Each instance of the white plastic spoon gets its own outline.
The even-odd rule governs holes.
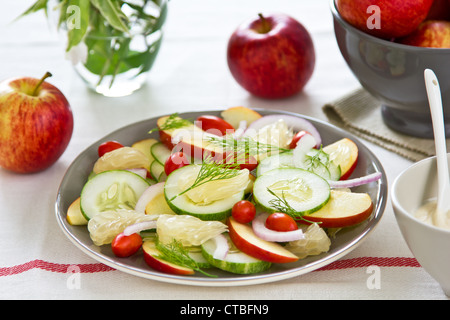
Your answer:
[[[436,211],[433,216],[433,224],[438,227],[445,227],[447,219],[446,218],[447,213],[450,209],[450,182],[447,156],[445,130],[443,112],[442,99],[438,80],[434,72],[427,68],[424,73],[426,87],[431,113],[435,144],[437,161],[438,185],[438,189],[437,206]]]

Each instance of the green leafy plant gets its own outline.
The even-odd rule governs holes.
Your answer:
[[[67,31],[67,44],[66,51],[69,52],[84,43],[87,56],[83,64],[89,72],[99,76],[98,85],[102,82],[105,76],[111,76],[110,87],[111,87],[117,74],[136,69],[135,76],[150,70],[159,49],[161,38],[156,41],[146,41],[145,37],[161,29],[167,14],[167,4],[165,0],[132,0],[128,1],[118,0],[64,0],[52,1],[57,4],[50,9],[50,0],[38,0],[18,18],[43,10],[48,17],[48,10],[55,10],[59,12],[59,18],[56,27]],[[139,50],[133,49],[130,45],[132,38],[135,34],[143,35],[145,43],[145,47]],[[145,9],[150,5],[158,9],[159,14],[154,14]]]

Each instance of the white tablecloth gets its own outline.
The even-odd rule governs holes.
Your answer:
[[[346,65],[337,47],[328,0],[226,0],[171,0],[164,42],[146,86],[132,96],[121,98],[106,98],[89,91],[73,71],[70,63],[64,57],[62,41],[41,13],[10,23],[34,1],[22,1],[4,1],[0,15],[0,77],[31,76],[40,78],[47,70],[54,74],[48,81],[60,88],[71,103],[75,119],[74,133],[67,150],[56,164],[46,171],[31,175],[16,175],[0,168],[0,299],[265,299],[447,299],[440,287],[414,260],[399,231],[390,202],[379,225],[361,245],[344,257],[330,270],[320,270],[286,280],[254,286],[215,288],[178,285],[149,280],[106,268],[76,248],[65,236],[56,223],[54,208],[55,198],[60,183],[70,163],[89,145],[115,129],[134,122],[168,113],[222,108],[236,105],[291,111],[326,120],[321,108],[325,104],[360,86]],[[234,81],[226,65],[225,52],[228,38],[239,23],[262,12],[266,13],[275,11],[288,13],[303,23],[312,35],[315,44],[317,59],[314,75],[301,94],[285,100],[264,100],[251,96]],[[410,162],[392,153],[366,142],[368,146],[382,162],[390,183]],[[68,268],[71,264],[87,271],[80,274],[79,286],[70,286]],[[368,265],[379,266],[379,287],[370,285],[371,270]]]

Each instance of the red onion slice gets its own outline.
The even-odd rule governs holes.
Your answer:
[[[303,130],[308,132],[315,138],[318,148],[322,142],[321,136],[319,132],[315,126],[309,121],[303,118],[293,116],[289,115],[281,115],[272,115],[264,116],[252,122],[248,127],[244,135],[245,136],[248,134],[252,134],[256,132],[260,129],[277,121],[281,119],[285,121],[288,127],[293,129],[296,132]]]
[[[260,238],[267,241],[274,242],[284,242],[293,241],[297,240],[304,239],[304,234],[301,228],[293,231],[288,231],[284,232],[276,231],[269,229],[265,226],[265,222],[270,213],[260,213],[252,222],[252,227],[255,234]]]
[[[353,179],[345,180],[334,181],[328,180],[328,182],[331,188],[349,188],[358,186],[370,183],[378,180],[381,178],[382,174],[381,172],[376,172],[365,176]]]
[[[132,235],[130,234],[138,233],[144,230],[153,229],[157,228],[156,227],[156,220],[152,221],[145,221],[137,223],[131,225],[126,227],[123,232],[124,235],[127,236]]]
[[[211,239],[215,242],[216,248],[213,254],[213,259],[223,260],[225,259],[228,253],[229,249],[229,245],[227,239],[223,234],[220,234]]]
[[[145,213],[145,209],[148,203],[156,196],[164,192],[164,182],[160,182],[160,183],[155,184],[148,187],[143,193],[138,200],[135,206],[135,211],[139,213]]]

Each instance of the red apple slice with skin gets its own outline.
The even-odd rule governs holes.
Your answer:
[[[246,168],[250,171],[254,169],[258,164],[256,159],[251,156],[246,158],[244,163],[240,163],[243,160],[238,157],[235,157],[231,154],[226,152],[222,147],[212,143],[204,137],[211,136],[220,137],[208,131],[204,131],[192,123],[181,128],[165,129],[159,131],[160,141],[170,149],[172,150],[181,151],[189,158],[191,156],[198,159],[203,159],[207,156],[210,156],[218,161],[223,161],[223,159],[232,160],[236,158],[239,162],[239,166],[242,169]],[[158,119],[157,124],[158,128],[164,128],[164,124],[170,116],[165,116]]]
[[[152,241],[145,241],[142,246],[144,254],[144,259],[147,264],[152,268],[159,271],[166,273],[180,275],[191,275],[196,272],[192,269],[177,265],[173,263],[164,260],[158,257],[162,254],[156,247],[155,243]]]
[[[251,226],[250,225],[237,222],[234,218],[231,217],[226,221],[229,228],[229,234],[232,241],[237,248],[243,252],[253,257],[264,261],[276,263],[288,263],[297,261],[299,258],[295,255],[280,245],[280,244],[263,240],[256,236]]]
[[[359,154],[357,145],[351,140],[347,138],[344,138],[324,147],[323,151],[330,155],[330,160],[334,161],[335,164],[340,166],[341,170],[341,175],[340,180],[344,180],[348,179],[354,170],[357,164]]]
[[[237,130],[241,122],[241,121],[245,121],[247,126],[258,119],[262,118],[262,115],[255,111],[246,107],[242,106],[238,106],[234,107],[231,107],[221,112],[221,117],[226,121],[232,125]]]
[[[303,216],[305,219],[312,222],[318,222],[321,228],[337,228],[348,227],[360,223],[369,218],[373,210],[373,203],[370,197],[367,193],[356,193],[345,191],[331,190],[330,199],[327,204],[317,211],[311,214]]]

